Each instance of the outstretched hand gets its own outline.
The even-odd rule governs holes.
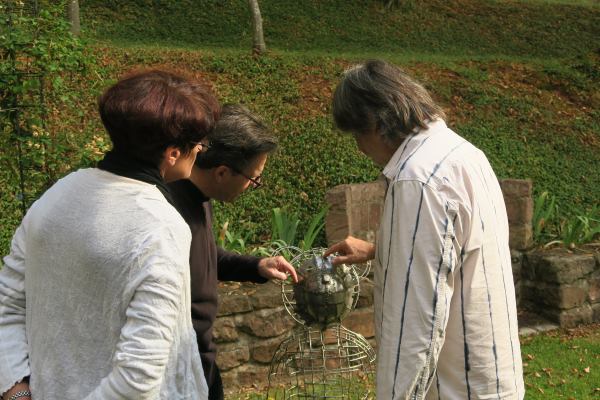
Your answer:
[[[332,260],[332,264],[336,265],[344,263],[347,264],[354,264],[363,263],[373,259],[375,256],[375,244],[350,236],[349,235],[346,239],[333,245],[326,250],[323,256],[328,256],[337,252],[339,255]]]
[[[287,279],[288,273],[296,284],[298,281],[298,277],[295,269],[284,257],[280,256],[275,256],[261,259],[258,265],[258,271],[260,275],[264,278],[269,279],[276,279],[283,280]]]

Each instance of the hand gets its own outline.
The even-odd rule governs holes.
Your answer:
[[[344,263],[351,264],[363,263],[373,259],[375,256],[375,244],[350,236],[349,235],[346,239],[333,245],[325,251],[324,256],[327,256],[337,252],[337,253],[341,254],[332,260],[332,264],[336,265]]]
[[[270,279],[278,279],[283,280],[287,279],[288,273],[296,284],[298,281],[298,277],[295,269],[284,257],[280,256],[275,256],[277,257],[264,258],[259,261],[258,268],[258,272],[263,278]]]
[[[11,388],[2,395],[1,399],[9,399],[10,397],[18,392],[23,391],[28,391],[31,389],[30,388],[26,378],[24,381],[17,383]],[[31,396],[22,396],[24,397],[19,397],[19,400],[31,400]]]

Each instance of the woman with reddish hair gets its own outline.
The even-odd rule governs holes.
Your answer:
[[[0,273],[0,392],[4,400],[50,399],[206,399],[207,391],[190,316],[189,250],[191,237],[188,226],[172,205],[167,182],[188,177],[204,136],[212,129],[219,114],[219,103],[204,85],[167,72],[147,71],[126,77],[109,88],[99,99],[99,114],[114,146],[96,168],[80,169],[59,180],[32,205],[16,232]]]

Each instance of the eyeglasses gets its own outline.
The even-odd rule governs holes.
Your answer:
[[[242,176],[250,181],[253,185],[253,189],[257,189],[261,187],[262,185],[262,175],[258,175],[258,176],[253,178],[248,176],[235,167],[228,166],[231,170],[238,174],[242,175]]]
[[[198,144],[200,147],[200,152],[204,152],[208,151],[211,147],[210,141],[206,143],[200,142]]]

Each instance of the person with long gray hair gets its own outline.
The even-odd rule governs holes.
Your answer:
[[[202,143],[209,149],[198,156],[189,180],[181,180],[170,184],[176,207],[190,227],[192,234],[190,258],[191,276],[191,301],[192,319],[206,379],[209,385],[209,400],[220,400],[224,398],[224,390],[219,369],[216,363],[216,345],[213,338],[213,325],[216,317],[218,300],[217,287],[218,281],[249,281],[262,284],[270,279],[286,279],[288,275],[297,282],[296,270],[282,256],[262,258],[229,252],[216,245],[212,229],[212,210],[211,199],[226,202],[232,202],[248,189],[258,189],[262,184],[262,173],[268,157],[277,147],[277,142],[266,125],[247,108],[241,105],[228,104],[223,106],[220,118],[215,128]]]
[[[517,321],[516,304],[508,239],[508,225],[505,205],[498,181],[484,153],[446,126],[442,108],[435,103],[425,88],[396,66],[381,60],[371,60],[348,69],[333,94],[333,117],[338,128],[353,134],[359,150],[382,167],[388,185],[385,197],[384,209],[375,244],[351,237],[328,248],[326,255],[338,253],[333,263],[374,261],[374,317],[378,352],[376,383],[377,399],[478,399],[482,398],[523,399],[524,389]]]

